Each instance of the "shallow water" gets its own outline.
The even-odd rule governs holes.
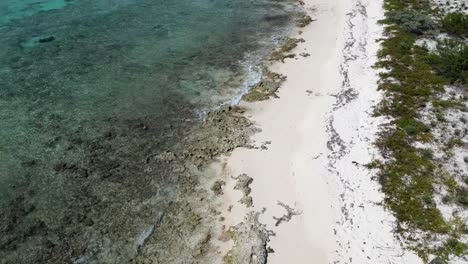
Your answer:
[[[249,73],[273,44],[272,38],[284,31],[291,24],[290,13],[281,0],[119,0],[1,0],[0,5],[0,185],[0,263],[64,263],[74,259],[78,263],[90,262],[93,258],[99,263],[124,263],[128,258],[117,259],[109,244],[120,248],[119,254],[131,258],[132,253],[121,253],[128,247],[125,236],[139,236],[135,232],[148,230],[148,220],[158,215],[157,203],[152,207],[142,205],[143,201],[164,197],[177,199],[177,185],[166,179],[168,172],[163,168],[151,173],[144,171],[141,161],[148,155],[171,147],[194,124],[197,114],[231,99],[255,76]]]

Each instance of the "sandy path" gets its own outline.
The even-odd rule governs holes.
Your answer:
[[[394,221],[393,217],[376,203],[381,202],[382,196],[378,189],[378,184],[367,170],[355,163],[364,164],[370,161],[375,153],[371,145],[380,120],[369,117],[372,105],[379,101],[381,94],[376,91],[377,75],[372,69],[378,47],[374,40],[380,37],[382,29],[376,23],[382,16],[382,0],[305,0],[306,6],[315,21],[299,36],[307,40],[297,48],[296,53],[307,52],[311,57],[292,59],[272,65],[271,69],[287,76],[287,80],[279,92],[279,99],[242,105],[248,109],[247,113],[262,131],[253,137],[258,146],[268,141],[267,149],[238,149],[218,164],[228,180],[225,190],[223,214],[226,218],[226,225],[234,225],[241,221],[248,210],[266,210],[259,220],[276,234],[269,244],[276,252],[269,255],[269,263],[421,263],[413,254],[403,251],[391,232]],[[232,188],[236,182],[229,177],[245,173],[254,179],[251,186],[254,208],[246,208],[238,202],[242,194]],[[287,213],[284,207],[277,205],[278,200],[301,213],[293,216],[290,221],[275,225],[276,221],[273,217],[280,217]],[[227,211],[228,205],[233,205],[232,211]]]

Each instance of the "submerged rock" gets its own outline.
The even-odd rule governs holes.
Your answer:
[[[48,37],[41,38],[37,41],[40,43],[42,43],[51,42],[55,40],[55,37],[54,36],[50,36]]]
[[[175,160],[176,158],[175,154],[169,151],[165,151],[167,152],[163,152],[155,156],[155,159],[160,162],[170,163],[171,162]]]

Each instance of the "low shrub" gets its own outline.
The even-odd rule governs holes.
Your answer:
[[[427,56],[427,62],[432,65],[432,66],[437,73],[449,79],[452,83],[459,82],[463,84],[468,84],[468,45],[456,40],[444,40],[439,43],[438,48],[438,54],[433,53]]]
[[[393,12],[389,14],[389,15],[393,22],[399,25],[406,31],[410,33],[419,35],[424,33],[427,31],[435,29],[435,25],[433,21],[426,15],[412,9],[408,9],[406,10]]]
[[[445,243],[448,250],[449,250],[455,255],[459,256],[467,253],[466,250],[466,245],[461,242],[457,239],[453,237],[449,238]]]
[[[441,21],[443,29],[449,33],[452,34],[462,36],[468,36],[468,15],[463,13],[455,12],[454,13],[450,13],[445,16]]]

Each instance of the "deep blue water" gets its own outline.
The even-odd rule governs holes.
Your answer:
[[[150,150],[168,148],[188,124],[180,125],[180,120],[195,120],[198,114],[236,97],[255,76],[255,70],[260,58],[273,47],[274,39],[290,25],[289,13],[280,0],[0,0],[0,263],[59,263],[90,252],[90,241],[109,232],[109,227],[114,225],[129,226],[144,225],[144,218],[124,210],[127,203],[133,206],[155,195],[154,190],[146,187],[148,180],[137,162]],[[121,234],[108,239],[124,248]],[[87,221],[85,244],[82,223]],[[119,217],[112,219],[113,209]]]

